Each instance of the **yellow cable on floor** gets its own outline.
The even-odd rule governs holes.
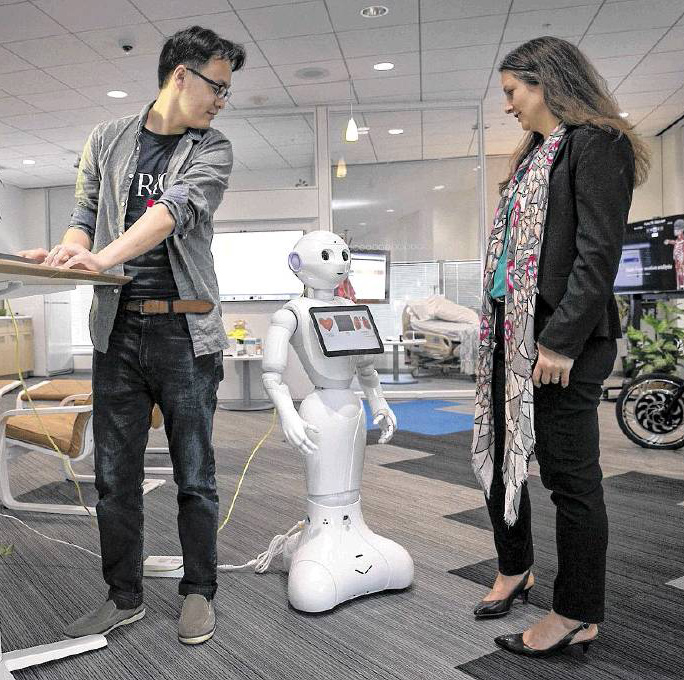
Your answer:
[[[231,516],[244,479],[247,471],[252,460],[260,448],[274,430],[276,423],[276,410],[274,407],[273,412],[272,422],[268,430],[252,451],[245,464],[228,512],[217,533],[221,531],[229,521]]]
[[[83,499],[80,486],[76,478],[68,456],[61,451],[48,432],[38,411],[31,397],[20,367],[19,350],[20,337],[18,327],[15,316],[9,301],[4,300],[11,317],[14,329],[16,342],[15,347],[15,367],[17,371],[18,378],[21,384],[30,406],[50,444],[59,455],[67,472],[71,477],[76,487],[80,504],[86,511],[89,516],[94,519],[92,514]]]

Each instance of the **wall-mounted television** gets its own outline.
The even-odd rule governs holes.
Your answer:
[[[673,292],[684,289],[684,215],[675,215],[631,223],[627,225],[618,272],[614,285],[614,292],[619,294],[638,293],[652,293]]]
[[[366,304],[373,303],[389,303],[390,289],[390,252],[383,250],[369,250],[351,249],[351,267],[349,275],[349,280],[354,290],[357,302]]]
[[[288,256],[296,243],[305,234],[303,230],[280,231],[226,232],[215,233],[211,246],[218,282],[221,301],[267,300],[285,300],[297,298],[303,293],[303,285],[288,267]]]

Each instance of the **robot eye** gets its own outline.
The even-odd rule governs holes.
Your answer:
[[[328,261],[330,258],[330,254],[331,254],[329,250],[324,250],[321,252],[321,256],[324,261]]]
[[[346,262],[349,258],[349,254],[346,250],[342,252],[342,259]]]

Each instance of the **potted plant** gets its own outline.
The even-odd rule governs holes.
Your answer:
[[[629,350],[627,362],[631,369],[629,376],[633,378],[642,373],[660,373],[673,374],[684,359],[684,329],[677,326],[677,321],[682,315],[681,311],[674,303],[658,302],[654,313],[643,315],[642,322],[653,330],[652,334],[635,328],[630,325],[627,330],[627,334],[629,341]]]

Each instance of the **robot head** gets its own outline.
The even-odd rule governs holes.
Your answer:
[[[314,231],[306,234],[297,242],[288,259],[289,267],[304,284],[312,289],[331,290],[347,278],[351,264],[349,248],[342,238],[329,231]]]

